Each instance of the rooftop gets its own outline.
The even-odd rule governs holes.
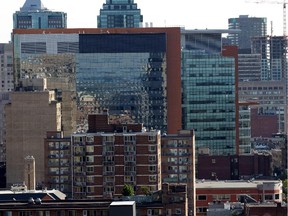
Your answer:
[[[252,181],[236,180],[215,181],[207,180],[197,180],[196,183],[196,188],[199,189],[227,189],[234,188],[232,189],[249,188],[254,188],[256,189],[258,185],[261,185],[267,183],[279,183],[279,181],[267,180],[260,181],[256,180]]]

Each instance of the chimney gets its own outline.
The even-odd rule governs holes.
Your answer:
[[[25,185],[26,185],[28,190],[35,190],[36,188],[35,168],[35,158],[32,156],[27,156],[24,160],[24,179]]]

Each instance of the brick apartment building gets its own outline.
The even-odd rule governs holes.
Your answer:
[[[66,197],[71,197],[72,195],[71,180],[72,182],[71,169],[72,171],[71,164],[71,137],[63,137],[63,132],[54,132],[50,131],[52,132],[47,132],[47,136],[44,140],[44,144],[45,152],[44,156],[45,160],[45,180],[44,184],[47,188],[60,190],[64,192],[68,196]]]
[[[72,143],[72,198],[77,199],[89,198],[92,199],[110,198],[122,195],[123,186],[126,184],[133,186],[136,193],[141,194],[144,188],[150,191],[156,191],[161,189],[161,140],[160,131],[146,131],[141,124],[110,124],[108,112],[105,111],[101,114],[89,115],[88,122],[89,128],[87,133],[72,134]]]
[[[188,198],[188,205],[189,211],[193,216],[195,212],[196,202],[194,198],[196,196],[195,183],[195,135],[193,130],[182,130],[175,134],[164,134],[161,138],[161,145],[162,157],[161,155],[162,163],[162,180],[163,182],[183,184],[187,184]]]

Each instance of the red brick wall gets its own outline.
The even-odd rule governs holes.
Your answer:
[[[278,131],[278,125],[277,120],[278,122],[278,116],[276,115],[258,115],[258,113],[257,109],[253,108],[255,109],[251,109],[251,137],[261,137],[259,136],[266,137],[271,137],[272,135],[272,133],[277,133]]]

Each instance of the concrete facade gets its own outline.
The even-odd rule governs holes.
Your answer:
[[[54,131],[61,130],[61,104],[55,100],[55,91],[46,91],[42,92],[15,92],[11,93],[11,103],[6,105],[5,110],[5,125],[6,135],[5,135],[7,174],[7,186],[17,183],[23,182],[24,178],[23,174],[24,166],[24,158],[29,155],[33,155],[35,157],[36,165],[36,180],[37,184],[41,184],[44,180],[45,173],[44,166],[44,140],[47,131]]]

